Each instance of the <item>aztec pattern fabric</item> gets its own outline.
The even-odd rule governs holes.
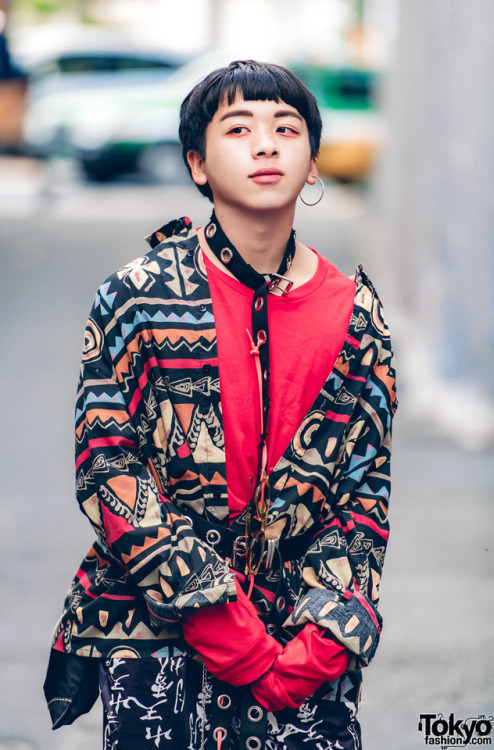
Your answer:
[[[196,608],[235,600],[234,573],[206,542],[195,535],[187,520],[188,509],[227,526],[229,520],[216,339],[210,292],[197,236],[188,218],[172,222],[148,238],[152,250],[113,275],[99,288],[88,323],[76,414],[77,496],[98,537],[74,578],[53,640],[55,649],[84,656],[153,656],[181,634],[180,621]],[[284,563],[279,579],[268,570],[256,582],[253,599],[266,622],[274,608],[283,618],[281,640],[291,638],[308,620],[326,627],[355,655],[351,666],[357,670],[369,662],[377,646],[382,621],[377,610],[378,590],[387,538],[391,420],[396,407],[391,345],[379,299],[370,281],[359,267],[354,307],[343,348],[322,390],[270,477],[272,502],[266,535],[273,540],[300,534],[314,527],[313,543],[302,558]],[[244,514],[239,514],[230,527],[242,535]]]
[[[100,687],[104,713],[104,750],[130,750],[150,746],[160,748],[172,746],[177,750],[202,747],[202,668],[200,663],[183,654],[177,653],[171,656],[152,659],[105,659],[100,662]],[[356,707],[349,703],[344,704],[335,701],[327,685],[323,685],[296,710],[286,709],[269,714],[265,750],[305,750],[307,746],[330,750],[361,750],[360,727],[356,717]],[[209,679],[205,685],[205,738],[209,737],[212,685]],[[237,711],[234,716],[230,744],[223,743],[222,750],[238,750],[239,718]]]

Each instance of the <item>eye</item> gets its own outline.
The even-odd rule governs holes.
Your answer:
[[[285,135],[298,135],[298,131],[294,128],[290,126],[286,125],[282,125],[277,128],[277,132],[278,132]]]
[[[239,135],[243,134],[243,133],[248,131],[248,128],[244,126],[236,126],[228,130],[228,134]]]

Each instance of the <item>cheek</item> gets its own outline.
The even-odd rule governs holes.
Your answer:
[[[241,155],[235,150],[231,150],[226,148],[219,150],[211,150],[208,161],[206,164],[206,171],[209,180],[214,181],[218,179],[225,180],[234,179],[237,174],[243,173],[245,169]]]
[[[310,169],[311,163],[311,150],[309,142],[305,143],[302,149],[301,148],[302,153],[302,157],[305,161],[307,165],[307,168]]]
[[[292,163],[297,172],[302,175],[308,175],[312,165],[310,154],[310,149],[303,147],[298,150],[292,154]]]

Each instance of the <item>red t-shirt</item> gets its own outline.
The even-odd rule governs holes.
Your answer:
[[[267,431],[268,473],[272,471],[319,393],[331,371],[343,344],[353,306],[355,284],[335,268],[328,260],[318,254],[317,271],[308,282],[292,290],[283,298],[268,293],[268,313],[270,344],[270,406]],[[225,445],[229,511],[232,520],[251,499],[251,485],[256,479],[259,458],[258,447],[261,425],[259,390],[254,358],[250,353],[251,343],[245,329],[252,330],[251,315],[253,291],[219,269],[204,255],[212,299],[216,327]],[[182,623],[185,639],[215,665],[227,682],[233,665],[242,670],[246,682],[256,680],[265,669],[264,661],[274,659],[272,638],[258,628],[259,622],[254,605],[247,599],[237,584],[239,599],[230,604],[198,610]],[[346,649],[317,631],[312,637],[312,648],[304,665],[306,677],[320,678],[321,667]],[[254,659],[245,658],[245,639],[233,637],[236,633],[241,634],[246,628],[255,642]],[[223,652],[218,647],[217,632],[223,632],[228,648]],[[264,704],[261,686],[257,698]],[[292,688],[298,682],[294,674]]]
[[[317,271],[309,281],[291,291],[284,297],[267,294],[270,344],[270,407],[267,426],[268,474],[273,470],[323,386],[342,347],[353,305],[355,283],[338,271],[328,260],[318,254]],[[217,337],[221,397],[223,413],[229,510],[231,520],[240,513],[251,498],[251,483],[255,482],[259,460],[258,447],[261,425],[258,384],[254,359],[250,353],[251,345],[246,329],[252,332],[251,313],[253,291],[219,269],[204,255],[211,292]]]

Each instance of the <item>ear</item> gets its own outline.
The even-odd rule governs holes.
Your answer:
[[[204,166],[204,160],[197,151],[190,150],[187,154],[187,161],[191,171],[191,175],[194,182],[199,185],[205,185],[208,181]]]
[[[310,163],[310,169],[306,181],[308,184],[312,185],[316,183],[318,175],[317,164],[317,158],[318,154],[311,158]]]

